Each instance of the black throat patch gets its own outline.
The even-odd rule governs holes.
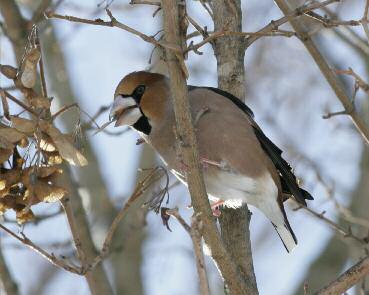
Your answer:
[[[142,115],[139,119],[134,125],[133,123],[133,128],[137,129],[136,130],[141,132],[147,135],[149,135],[151,131],[152,128],[149,122],[147,117],[141,111]]]

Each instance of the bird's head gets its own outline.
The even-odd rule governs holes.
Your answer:
[[[122,79],[115,90],[114,101],[110,111],[110,121],[116,121],[115,126],[119,126],[126,125],[131,126],[140,131],[146,134],[149,134],[153,125],[159,123],[165,115],[166,107],[168,103],[169,91],[168,83],[166,77],[160,74],[138,71],[129,74]]]

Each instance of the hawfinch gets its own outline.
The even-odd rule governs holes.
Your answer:
[[[240,100],[229,93],[216,88],[208,87],[188,86],[188,95],[198,143],[198,147],[203,168],[204,181],[210,200],[217,200],[216,204],[223,204],[230,207],[239,207],[244,202],[256,207],[261,210],[272,223],[280,237],[287,251],[290,252],[297,244],[297,240],[287,218],[282,201],[293,195],[297,202],[306,205],[305,199],[313,199],[308,192],[300,188],[290,166],[281,156],[282,152],[263,132],[254,120],[253,112]],[[183,174],[183,165],[176,151],[175,119],[168,78],[160,74],[139,71],[131,73],[123,78],[116,88],[114,101],[110,114],[110,119],[116,121],[115,126],[127,125],[137,130],[144,140],[152,146],[159,154],[164,162],[180,180],[185,181]]]

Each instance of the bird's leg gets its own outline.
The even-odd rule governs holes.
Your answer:
[[[219,161],[221,162],[214,161],[204,157],[200,157],[200,161],[204,169],[205,168],[209,168],[209,166],[214,166],[222,170],[230,171],[229,170],[231,169],[225,161]]]
[[[218,217],[221,215],[221,211],[219,209],[220,206],[224,204],[224,200],[219,199],[219,200],[212,204],[211,203],[211,208],[213,215],[213,216]],[[188,209],[192,208],[192,204],[188,205],[187,206]]]

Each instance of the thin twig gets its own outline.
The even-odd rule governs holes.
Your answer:
[[[0,90],[0,95],[3,108],[3,111],[4,117],[8,119],[9,121],[10,119],[9,107],[4,90]]]
[[[40,20],[43,15],[45,11],[50,5],[52,1],[48,0],[41,0],[39,4],[37,8],[36,8],[30,21],[31,24],[35,24]]]
[[[359,84],[358,85],[364,92],[369,93],[369,84],[364,81],[357,73],[356,74],[350,66],[348,69],[349,70],[336,70],[336,73],[339,74],[345,74],[351,76],[355,79],[355,83]]]
[[[303,27],[299,21],[294,18],[289,18],[290,23],[296,32],[307,49],[327,81],[331,87],[347,112],[357,130],[364,140],[369,146],[369,128],[364,121],[359,115],[356,111],[349,112],[353,108],[352,101],[346,93],[342,83],[338,80],[337,76],[328,64],[326,60],[321,53],[315,43],[312,39],[305,31]],[[289,4],[284,0],[275,0],[275,2],[287,17],[293,12],[290,8]],[[339,2],[339,0],[328,0],[321,3],[314,3],[315,5],[319,5],[322,7],[334,2]]]
[[[45,14],[48,18],[52,18],[66,20],[71,22],[82,23],[93,25],[109,27],[114,27],[119,28],[139,37],[143,40],[157,46],[165,47],[175,51],[179,51],[178,47],[158,41],[154,38],[143,33],[120,22],[114,17],[109,9],[106,9],[106,12],[110,19],[110,21],[104,21],[101,19],[96,19],[94,20],[76,17],[75,16],[63,15],[57,14],[51,11],[47,11]]]
[[[3,92],[6,96],[9,99],[15,103],[20,106],[31,114],[37,117],[38,115],[27,105],[21,101],[19,100],[8,92],[0,88],[0,91],[4,91]]]
[[[291,31],[275,29],[271,29],[270,31],[260,32],[244,32],[222,31],[218,31],[213,33],[199,43],[190,45],[185,52],[186,53],[192,50],[197,51],[198,49],[206,44],[211,42],[218,38],[226,36],[230,36],[247,37],[253,36],[256,37],[260,37],[281,36],[291,38],[289,37],[296,36],[296,33]]]
[[[66,197],[65,197],[61,200],[61,204],[63,208],[67,218],[68,222],[73,238],[74,243],[77,250],[78,256],[79,259],[82,266],[82,270],[86,269],[87,259],[87,257],[82,246],[82,241],[80,237],[79,230],[79,228],[76,222],[73,210],[71,206],[69,196]]]
[[[369,230],[369,220],[367,219],[356,216],[350,210],[339,203],[334,196],[334,188],[332,184],[329,184],[325,177],[320,173],[321,167],[315,162],[300,151],[297,151],[295,146],[291,145],[292,146],[288,146],[288,150],[289,150],[293,153],[295,153],[298,158],[298,162],[302,161],[314,172],[317,183],[323,186],[324,190],[326,191],[326,195],[328,199],[332,202],[342,218],[346,221],[352,224],[358,225],[365,228]],[[331,179],[330,182],[334,182]]]
[[[192,17],[187,14],[186,13],[186,17],[193,27],[202,35],[204,39],[208,37],[209,36],[208,32],[203,29]]]
[[[40,53],[41,53],[39,63],[40,74],[41,84],[41,89],[43,97],[46,98],[48,97],[46,82],[44,68],[42,53],[42,51],[39,36],[38,29],[39,28],[35,27],[36,36],[35,39],[35,43]],[[47,2],[49,1],[45,1],[43,2]]]
[[[202,222],[200,218],[200,214],[193,216],[192,218],[190,235],[192,239],[193,243],[196,260],[196,263],[199,276],[200,286],[200,294],[210,295],[209,283],[207,278],[207,274],[205,266],[205,262],[202,243],[202,232],[203,226]]]
[[[162,176],[162,167],[157,167],[151,171],[145,178],[138,183],[133,193],[122,208],[114,219],[110,227],[106,236],[101,250],[99,254],[95,258],[91,264],[83,271],[88,272],[97,266],[109,253],[109,252],[114,234],[116,231],[121,220],[125,217],[128,210],[135,201],[154,183]]]
[[[331,112],[328,113],[322,116],[323,119],[328,119],[335,116],[344,115],[348,115],[352,112],[344,110],[343,111]]]
[[[210,8],[208,7],[204,1],[205,0],[200,0],[201,5],[202,5],[212,19],[214,20],[214,15]]]
[[[310,17],[315,20],[321,23],[324,27],[329,28],[341,26],[359,26],[361,25],[360,21],[354,20],[349,20],[345,21],[332,19],[328,19],[327,17],[324,17],[315,12],[310,11],[310,12],[305,13],[305,15]]]
[[[140,4],[148,5],[159,6],[160,8],[161,4],[162,3],[153,1],[145,0],[131,0],[129,4],[133,5]]]
[[[178,208],[173,208],[175,209],[170,209],[166,210],[166,214],[175,217],[182,226],[190,236],[193,244],[196,262],[197,269],[199,277],[200,285],[200,294],[205,295],[209,295],[210,293],[208,281],[206,271],[203,251],[202,248],[202,233],[201,235],[202,229],[202,223],[198,214],[192,217],[192,222],[190,227],[179,213]]]
[[[303,5],[297,8],[292,11],[289,11],[289,13],[285,13],[285,16],[277,20],[271,22],[263,28],[258,31],[258,33],[267,33],[272,31],[278,29],[278,27],[285,23],[294,19],[297,17],[302,15],[313,10],[320,9],[324,7],[333,3],[340,2],[340,0],[325,0],[327,1],[319,2],[313,2],[312,4],[308,5]],[[261,37],[262,35],[253,35],[249,37],[248,37],[246,41],[247,41],[247,46],[249,46]]]
[[[78,103],[73,103],[69,105],[67,105],[63,107],[51,116],[51,121],[55,120],[58,116],[70,109],[74,107],[77,107],[75,108],[79,109]]]
[[[173,209],[170,209],[166,210],[166,214],[172,216],[176,218],[178,222],[179,222],[189,235],[191,234],[191,227],[190,227],[179,213],[179,211],[177,207]]]
[[[349,26],[345,26],[340,29],[341,30],[333,29],[334,33],[339,37],[345,41],[348,45],[352,47],[358,51],[362,54],[367,55],[369,55],[369,40],[365,41],[359,34],[350,27]],[[327,7],[324,7],[322,10],[329,16],[332,18],[337,18],[337,14]]]
[[[64,269],[67,271],[80,275],[82,275],[81,269],[75,267],[68,264],[61,260],[56,258],[54,254],[50,254],[35,244],[23,234],[19,236],[12,231],[6,227],[4,225],[0,224],[0,228],[4,230],[9,236],[11,236],[19,241],[34,251],[38,253],[44,258],[54,265]]]
[[[321,213],[319,213],[310,208],[309,208],[298,203],[296,202],[298,201],[293,200],[298,207],[294,210],[298,210],[303,209],[311,215],[323,221],[327,224],[334,230],[345,238],[349,238],[357,242],[361,245],[366,247],[367,246],[369,241],[365,238],[361,238],[355,235],[350,231],[348,231],[343,228],[339,225],[330,219],[326,217],[325,216],[325,210]]]

